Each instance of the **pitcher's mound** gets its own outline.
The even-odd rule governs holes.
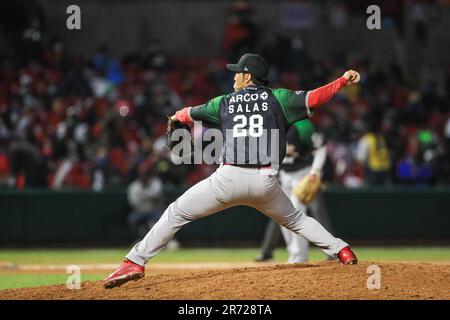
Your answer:
[[[154,274],[148,269],[146,278],[133,282],[129,282],[118,288],[104,289],[101,281],[83,282],[81,290],[70,290],[64,285],[17,289],[0,291],[0,299],[183,299],[223,299],[227,300],[246,299],[252,300],[267,299],[293,299],[297,300],[310,299],[450,299],[450,266],[446,264],[414,263],[361,262],[357,265],[343,266],[334,261],[307,264],[281,265],[188,272],[172,274]]]

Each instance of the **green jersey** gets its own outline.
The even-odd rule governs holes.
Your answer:
[[[287,143],[292,146],[293,153],[286,155],[282,163],[282,169],[286,171],[296,171],[312,165],[314,158],[313,152],[317,149],[325,145],[325,137],[322,133],[317,131],[313,123],[308,119],[305,120],[300,121],[291,126],[287,134]]]
[[[294,123],[312,116],[312,112],[307,103],[307,91],[294,91],[286,89],[272,89],[268,88],[276,98],[281,108],[287,123],[288,127]],[[190,114],[193,120],[205,121],[215,125],[220,125],[220,106],[222,99],[227,98],[232,94],[219,96],[202,105],[192,108]]]
[[[286,149],[286,133],[289,126],[298,121],[309,117],[311,113],[307,105],[306,91],[294,91],[283,89],[272,89],[261,86],[251,85],[240,90],[227,95],[217,97],[204,104],[191,109],[190,113],[192,120],[201,120],[220,128],[223,134],[222,163],[245,166],[254,166],[279,165],[284,157]]]

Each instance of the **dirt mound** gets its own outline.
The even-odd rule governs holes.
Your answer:
[[[0,291],[0,299],[171,299],[175,300],[182,299],[225,299],[229,300],[244,299],[256,300],[263,299],[293,299],[297,300],[310,299],[450,299],[450,266],[424,263],[387,263],[365,262],[351,266],[342,266],[334,262],[320,262],[320,263],[238,268],[177,273],[178,274],[153,274],[148,272],[144,279],[126,284],[119,288],[105,290],[100,281],[90,282],[83,282],[81,290],[69,290],[64,285],[17,289]],[[367,289],[368,278],[373,274],[370,265],[378,265],[381,276],[381,289]]]

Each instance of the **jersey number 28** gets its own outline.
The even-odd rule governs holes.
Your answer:
[[[246,137],[244,136],[258,137],[262,136],[263,132],[263,117],[257,114],[256,115],[252,115],[248,118],[244,115],[237,115],[233,118],[233,122],[237,122],[233,127],[233,137]],[[246,128],[248,123],[248,129]]]

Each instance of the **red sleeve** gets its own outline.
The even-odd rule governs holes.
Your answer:
[[[330,100],[339,90],[347,84],[348,80],[345,77],[341,77],[336,80],[328,84],[313,90],[309,91],[307,97],[307,101],[309,108],[314,108],[323,104]]]
[[[175,117],[176,115],[177,120],[181,122],[181,123],[188,124],[192,123],[193,121],[190,115],[190,111],[191,107],[186,107],[176,112]]]

